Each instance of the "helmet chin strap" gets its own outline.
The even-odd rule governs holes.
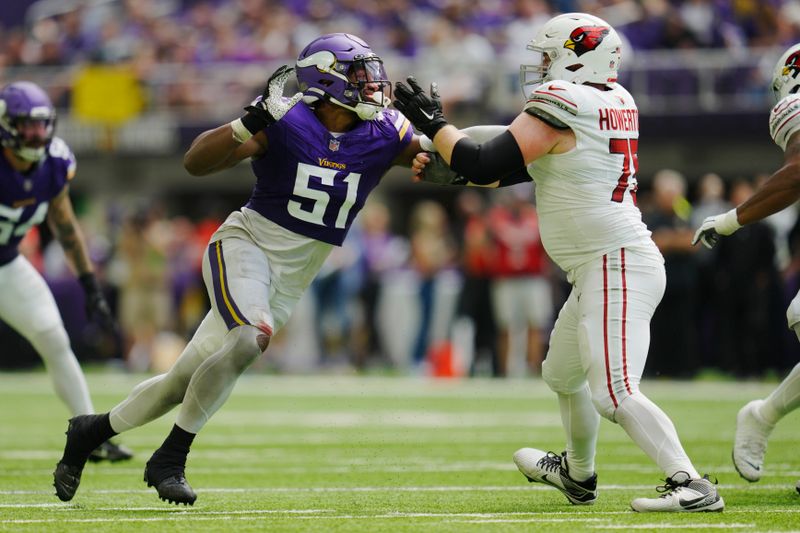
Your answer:
[[[361,120],[374,120],[382,110],[388,107],[389,99],[385,97],[381,97],[374,93],[369,97],[376,103],[372,104],[364,102],[360,102],[353,106],[347,105],[332,97],[328,99],[333,103],[356,113]]]

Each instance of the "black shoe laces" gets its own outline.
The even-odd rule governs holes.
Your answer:
[[[552,472],[560,472],[562,465],[561,460],[561,456],[551,451],[539,460],[538,465],[545,470]]]
[[[664,480],[665,484],[660,486],[656,486],[656,491],[660,493],[665,493],[660,497],[664,498],[669,496],[673,492],[679,488],[688,486],[691,479],[688,473],[683,471],[680,471],[675,473],[673,477],[679,474],[685,474],[687,478],[685,482],[679,483],[674,481],[672,477],[668,477]]]

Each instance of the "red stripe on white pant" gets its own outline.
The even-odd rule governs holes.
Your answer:
[[[607,254],[603,256],[603,295],[604,299],[603,306],[603,324],[604,352],[607,382],[607,387],[611,398],[615,408],[618,407],[618,402],[614,393],[612,384],[610,363],[609,362],[609,350],[608,327],[608,289]]]
[[[627,365],[627,288],[625,256],[625,249],[620,249],[620,277],[622,292],[621,319],[621,343],[620,350],[622,378],[625,393],[632,394],[630,386]],[[604,297],[603,320],[604,352],[607,382],[607,386],[614,408],[618,407],[619,402],[614,391],[611,364],[611,351],[609,347],[609,337],[608,333],[609,323],[609,291],[608,268],[608,255],[603,255],[603,283]]]
[[[623,299],[622,306],[622,322],[621,326],[622,354],[622,367],[625,387],[629,395],[633,393],[630,388],[627,367],[627,340],[626,335],[627,313],[627,284],[626,275],[625,250],[623,247],[620,252],[621,254],[621,270],[622,292]]]

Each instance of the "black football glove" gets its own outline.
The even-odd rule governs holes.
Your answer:
[[[242,123],[252,135],[281,119],[302,97],[302,93],[297,93],[288,100],[283,100],[284,85],[294,72],[294,68],[282,64],[270,77],[260,98],[244,108],[247,114],[241,118]]]
[[[85,294],[86,317],[95,322],[108,332],[115,332],[117,329],[117,325],[97,280],[93,273],[87,273],[80,276],[79,280]]]
[[[432,183],[439,185],[466,185],[468,180],[454,171],[449,167],[440,154],[433,152],[426,152],[431,161],[425,167],[420,177],[421,181]]]
[[[394,106],[408,118],[418,130],[422,132],[432,140],[440,129],[448,124],[443,115],[441,102],[438,91],[438,87],[436,83],[431,84],[430,96],[425,93],[412,75],[407,78],[410,89],[401,82],[396,82]]]

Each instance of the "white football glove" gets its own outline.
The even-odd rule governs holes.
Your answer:
[[[696,245],[699,241],[705,246],[710,249],[717,244],[720,236],[729,236],[742,227],[738,220],[736,209],[735,208],[721,215],[710,216],[706,218],[696,232],[692,240],[692,245]]]
[[[302,93],[296,93],[290,98],[283,98],[284,86],[289,78],[294,72],[294,68],[283,65],[271,75],[261,96],[244,108],[247,114],[231,123],[234,139],[240,142],[244,142],[256,133],[280,120],[302,97]]]

